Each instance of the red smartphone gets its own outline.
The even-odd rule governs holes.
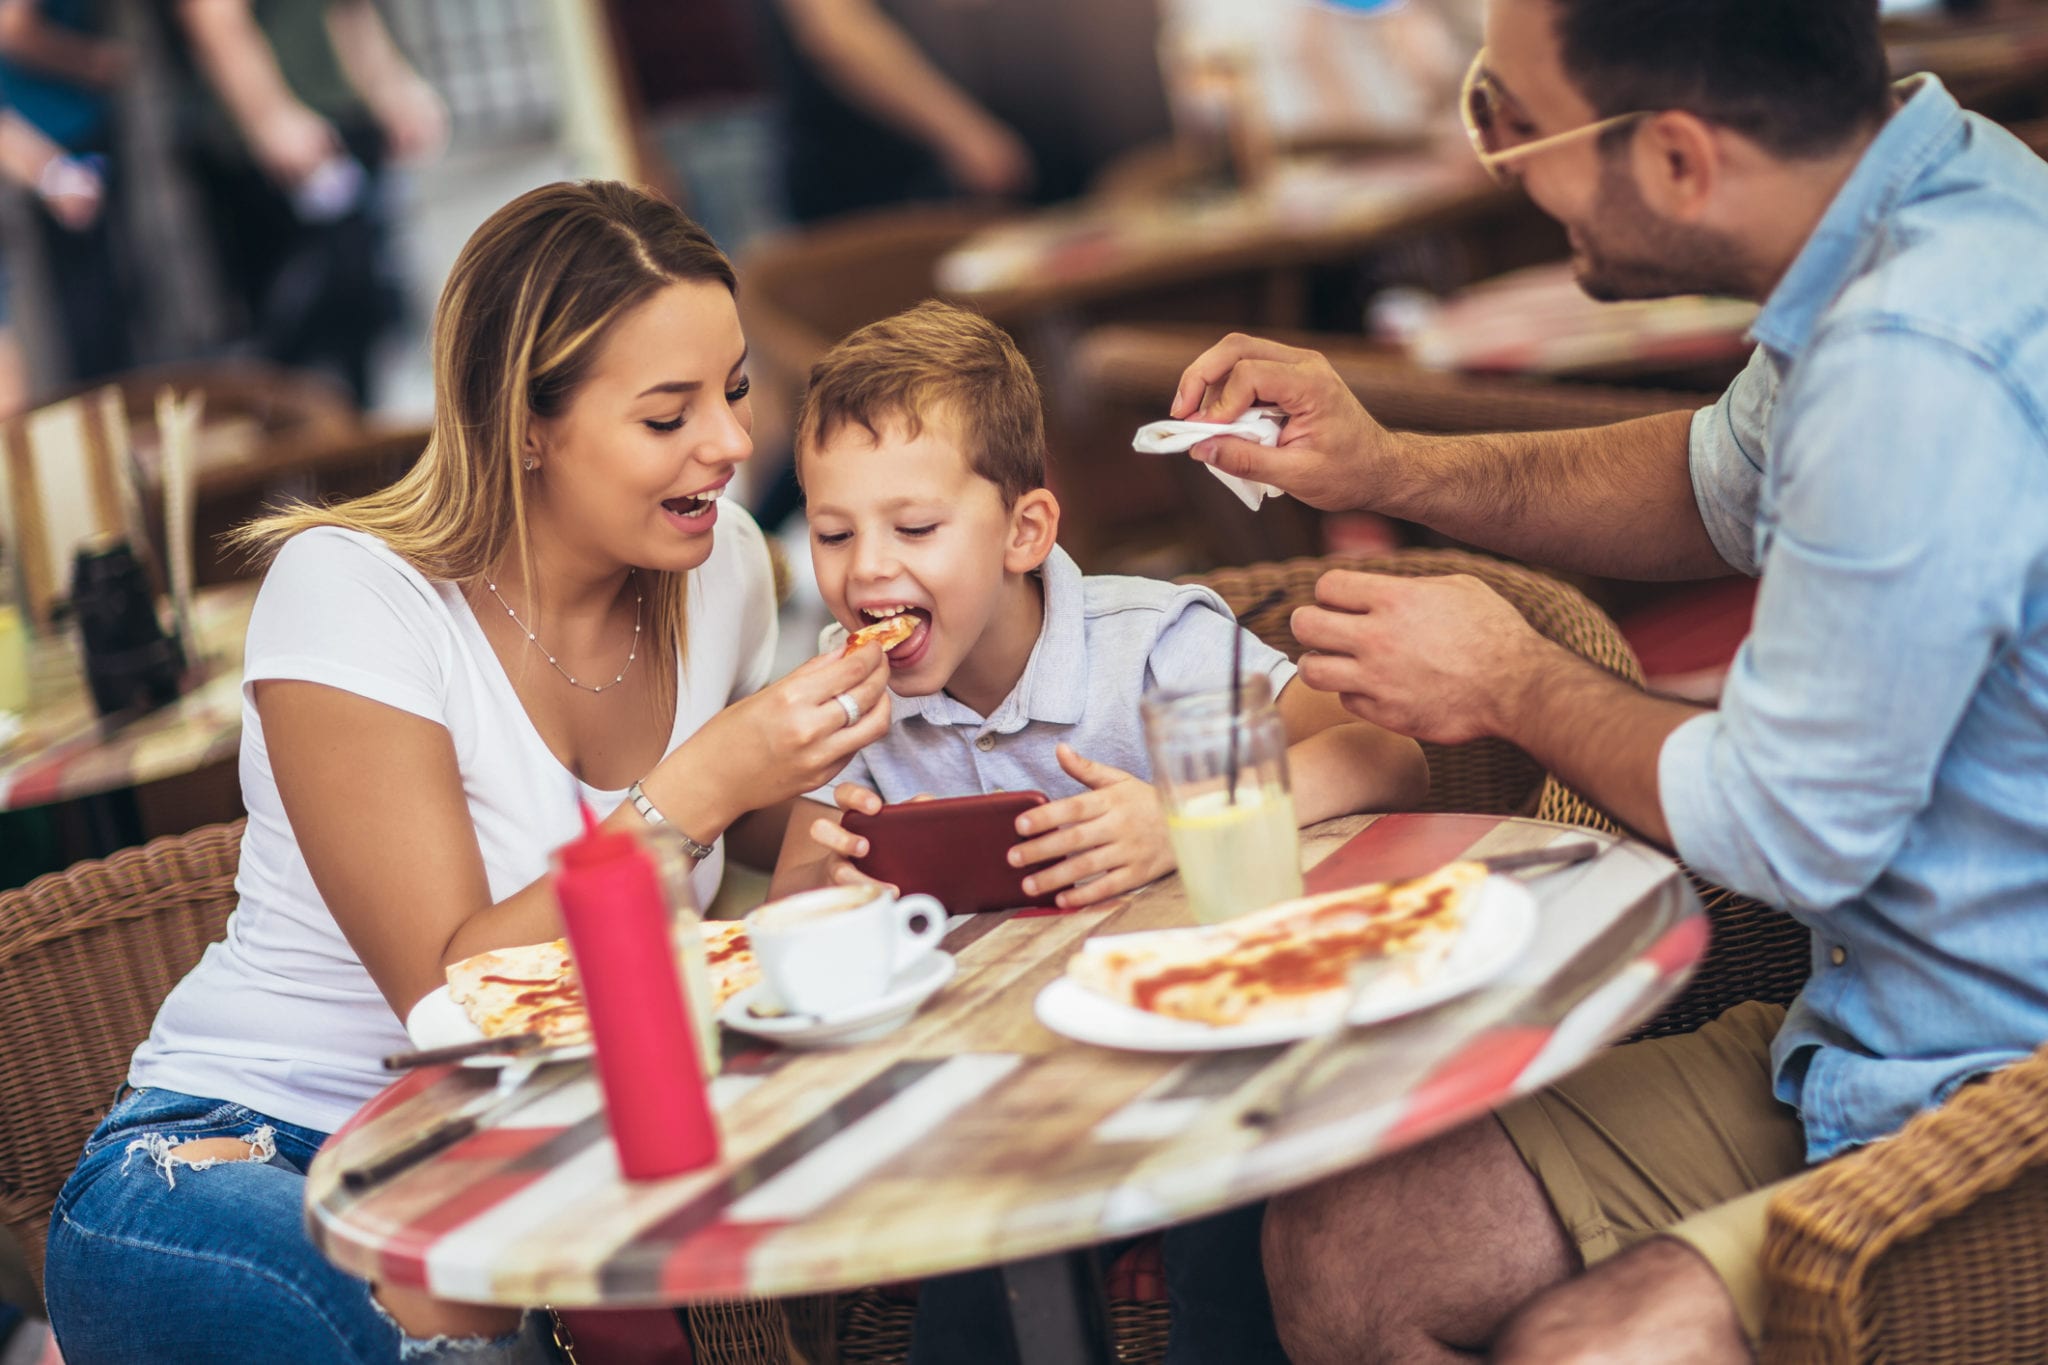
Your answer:
[[[1048,800],[1041,791],[1019,791],[890,804],[871,816],[849,810],[843,817],[843,828],[868,840],[869,853],[852,864],[869,877],[895,885],[904,894],[929,894],[954,914],[1055,906],[1056,891],[1032,896],[1022,890],[1021,880],[1036,868],[1014,868],[1006,861],[1009,850],[1020,841],[1014,822],[1021,813]]]

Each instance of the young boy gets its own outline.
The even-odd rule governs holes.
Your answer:
[[[914,798],[1036,788],[1053,799],[1019,817],[1014,865],[1059,859],[1025,883],[1031,894],[1054,889],[1063,908],[1093,905],[1164,875],[1175,865],[1142,734],[1139,700],[1147,691],[1221,688],[1240,627],[1213,591],[1130,577],[1084,576],[1055,542],[1061,509],[1044,482],[1046,457],[1039,391],[1026,361],[1001,329],[974,313],[936,301],[857,330],[815,366],[796,428],[797,473],[805,492],[817,586],[841,627],[851,631],[906,611],[918,626],[888,653],[894,718],[887,734],[859,753],[833,786],[799,803],[786,837],[772,894],[862,878],[848,861],[866,853],[865,842],[839,827],[840,813]],[[1415,742],[1351,718],[1335,696],[1308,689],[1285,656],[1243,632],[1243,675],[1269,678],[1285,723],[1296,815],[1303,825],[1351,812],[1411,806],[1427,789],[1425,762]]]

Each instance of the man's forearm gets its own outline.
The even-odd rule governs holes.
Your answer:
[[[1558,779],[1637,834],[1668,849],[1674,844],[1659,792],[1659,758],[1666,739],[1679,725],[1701,713],[1698,708],[1643,692],[1558,646],[1548,644],[1515,686],[1515,696],[1499,726],[1501,736],[1525,750]]]
[[[52,74],[89,87],[100,87],[110,76],[108,56],[114,49],[111,43],[44,20],[35,0],[9,0],[0,6],[0,53],[22,66]]]
[[[374,108],[391,88],[419,78],[392,38],[374,4],[367,0],[341,0],[329,6],[326,17],[327,28],[344,75],[352,87]]]
[[[246,0],[181,0],[178,13],[185,27],[197,63],[246,138],[253,143],[265,120],[281,107],[300,103],[285,79],[274,54]]]
[[[1518,559],[1601,576],[1645,580],[1707,578],[1731,572],[1706,533],[1691,481],[1688,457],[1691,412],[1674,412],[1591,429],[1464,436],[1407,436],[1406,479],[1395,488],[1360,489],[1360,504],[1432,527],[1447,536]]]
[[[869,0],[781,0],[792,37],[826,77],[847,99],[889,126],[929,147],[942,147],[958,123],[991,118],[976,101],[935,66],[900,27]]]

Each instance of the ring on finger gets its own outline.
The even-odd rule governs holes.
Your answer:
[[[850,727],[859,721],[863,713],[859,701],[847,692],[840,692],[833,699],[845,714],[845,725]]]

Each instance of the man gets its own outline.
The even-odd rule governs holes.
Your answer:
[[[1519,557],[1604,575],[1680,579],[1737,571],[1762,576],[1755,621],[1715,713],[1637,692],[1534,635],[1512,608],[1474,581],[1328,574],[1295,622],[1306,677],[1368,719],[1429,741],[1507,737],[1642,835],[1672,847],[1702,874],[1778,906],[1814,931],[1814,975],[1789,1013],[1752,1003],[1687,1037],[1618,1048],[1556,1087],[1422,1147],[1274,1203],[1265,1226],[1265,1264],[1283,1340],[1296,1361],[1451,1360],[1489,1347],[1506,1360],[1744,1360],[1762,1325],[1757,1263],[1771,1183],[1872,1140],[2048,1037],[2048,367],[2048,167],[1925,77],[1890,88],[1872,0],[1492,0],[1468,109],[1480,155],[1568,227],[1581,284],[1600,299],[1711,291],[1762,300],[1754,360],[1714,407],[1580,432],[1458,438],[1395,436],[1371,420],[1316,354],[1232,336],[1198,359],[1181,381],[1174,414],[1231,419],[1256,400],[1291,415],[1277,450],[1217,439],[1196,455],[1327,508],[1368,506]]]

